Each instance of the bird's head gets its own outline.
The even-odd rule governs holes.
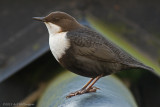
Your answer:
[[[57,12],[53,12],[48,15],[45,17],[33,17],[33,19],[44,22],[46,25],[48,29],[49,33],[50,34],[54,34],[56,33],[69,31],[80,28],[82,26],[76,21],[77,20],[68,14],[63,12],[59,12],[59,11]]]

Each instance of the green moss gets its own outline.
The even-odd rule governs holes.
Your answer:
[[[156,62],[152,60],[149,56],[146,55],[142,52],[133,46],[126,40],[123,38],[118,36],[113,32],[116,32],[112,30],[109,28],[111,27],[105,24],[103,24],[105,23],[101,21],[92,17],[89,17],[88,15],[87,19],[93,27],[104,35],[106,36],[106,38],[113,42],[120,47],[133,56],[137,59],[144,63],[145,64],[153,68],[155,70],[154,74],[155,73],[160,76],[160,68]]]
[[[126,30],[128,30],[126,25],[124,23],[116,22],[118,23],[110,24],[112,23],[107,23],[108,26],[110,26],[110,29],[114,29],[114,31],[118,33],[123,34],[129,31]]]
[[[158,50],[158,55],[159,53],[158,59],[158,63],[160,66],[160,50]]]

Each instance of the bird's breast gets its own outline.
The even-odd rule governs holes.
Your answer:
[[[49,38],[49,43],[50,49],[53,55],[59,63],[59,59],[65,54],[66,50],[70,48],[70,43],[66,36],[67,32],[60,32],[62,33],[57,33],[52,35],[52,33]]]

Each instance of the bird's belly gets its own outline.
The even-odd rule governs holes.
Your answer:
[[[105,76],[110,74],[113,73],[112,69],[108,68],[107,65],[108,67],[107,63],[103,63],[102,61],[102,63],[98,61],[93,60],[86,57],[80,56],[76,57],[78,56],[75,57],[73,54],[72,57],[68,56],[65,55],[61,60],[62,62],[61,64],[66,68],[72,72],[77,74],[83,76],[94,78],[100,75],[101,75]]]
[[[54,35],[50,35],[49,39],[49,43],[50,49],[53,55],[56,59],[58,62],[59,60],[57,59],[59,59],[65,54],[65,50],[67,50],[70,46],[69,40],[66,38],[66,33],[68,32],[61,32],[63,33],[59,33]]]

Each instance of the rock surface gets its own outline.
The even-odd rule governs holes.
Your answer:
[[[137,107],[136,103],[132,95],[129,91],[116,77],[112,76],[104,77],[99,80],[95,85],[95,86],[101,88],[95,93],[89,93],[81,95],[75,96],[71,98],[66,99],[66,96],[70,93],[75,91],[81,88],[89,79],[90,78],[80,77],[82,76],[77,76],[74,74],[69,72],[65,72],[51,82],[49,86],[44,93],[41,98],[38,104],[38,107]]]

